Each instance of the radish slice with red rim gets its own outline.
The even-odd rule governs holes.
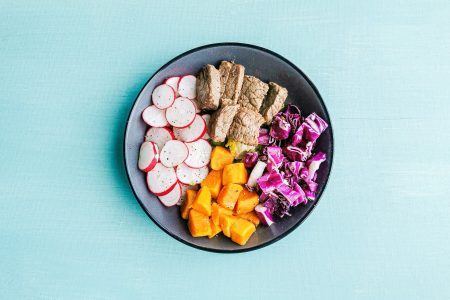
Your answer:
[[[176,76],[172,77],[170,77],[165,80],[164,83],[172,87],[175,92],[176,93],[177,93],[178,87],[178,83],[180,79],[180,77]]]
[[[186,144],[180,141],[176,140],[171,140],[166,142],[160,153],[159,157],[162,164],[167,167],[174,167],[184,162],[188,156],[188,148]]]
[[[190,99],[194,99],[196,96],[196,77],[192,75],[185,75],[180,78],[178,85],[178,92],[181,96],[186,97]]]
[[[210,137],[208,133],[209,124],[211,116],[208,114],[204,114],[203,116],[202,114],[202,118],[205,120],[206,128],[207,128],[205,133],[202,138],[208,140],[206,139],[210,139]]]
[[[165,110],[161,109],[160,109],[154,105],[152,105],[148,107],[142,112],[142,117],[144,121],[144,122],[153,127],[164,127],[169,125],[169,124],[165,116]]]
[[[184,163],[176,167],[176,173],[178,180],[182,183],[190,185],[193,185],[201,183],[206,177],[208,174],[208,167],[206,166],[199,168],[192,168],[187,165]]]
[[[166,109],[166,118],[169,124],[175,127],[180,128],[184,128],[188,126],[193,122],[196,115],[195,111],[195,107],[193,103],[190,99],[182,97],[177,97],[171,107]]]
[[[147,173],[147,185],[150,191],[157,196],[161,196],[166,195],[176,186],[177,182],[177,176],[174,168],[170,168],[166,167],[160,163],[157,163],[151,171]]]
[[[192,142],[202,138],[206,131],[206,123],[204,119],[199,115],[196,115],[192,124],[185,128],[174,128],[173,132],[176,138],[177,139],[181,141],[188,142]]]
[[[212,150],[212,146],[206,140],[200,139],[196,141],[191,143],[186,143],[189,153],[187,159],[185,160],[185,164],[192,168],[200,168],[208,165],[210,161],[211,152]]]
[[[181,199],[182,191],[181,184],[179,183],[177,183],[173,189],[167,194],[166,195],[158,196],[159,200],[161,201],[164,206],[169,207],[176,205],[180,200]]]
[[[195,107],[195,112],[198,114],[202,111],[200,110],[198,105],[196,99],[191,99]]]
[[[152,101],[155,106],[160,109],[165,109],[171,106],[173,103],[175,99],[176,95],[174,89],[170,86],[166,84],[163,84],[158,86],[153,90],[152,95]]]
[[[167,128],[163,128],[153,127],[149,129],[148,129],[145,136],[145,141],[149,141],[157,144],[158,148],[158,150],[162,149],[167,141],[174,140],[175,136],[173,132],[169,129]]]
[[[151,142],[143,142],[141,145],[139,153],[138,164],[139,169],[145,172],[148,172],[152,170],[156,165],[158,161],[158,150],[157,145]]]

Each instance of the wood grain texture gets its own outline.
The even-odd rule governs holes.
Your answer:
[[[227,3],[208,1],[74,1],[70,3],[46,0],[37,2],[19,1],[0,1],[0,299],[194,299],[202,295],[214,295],[214,299],[450,299],[448,280],[450,276],[450,157],[450,104],[450,4],[445,1],[237,1]],[[319,206],[302,226],[280,242],[255,252],[236,255],[222,255],[203,252],[188,247],[169,237],[148,219],[135,200],[125,178],[121,153],[123,131],[129,110],[139,90],[150,76],[169,59],[196,46],[223,41],[253,43],[280,53],[300,67],[318,87],[328,107],[334,126],[336,149],[332,176]],[[247,287],[248,278],[256,284]]]

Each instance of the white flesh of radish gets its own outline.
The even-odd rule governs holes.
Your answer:
[[[190,99],[194,99],[196,96],[196,77],[192,75],[186,75],[182,77],[181,77],[179,82],[178,85],[178,92],[181,96],[186,97]]]
[[[155,144],[151,142],[145,142],[141,144],[138,161],[138,165],[139,169],[145,172],[148,172],[152,170],[155,166],[158,160],[158,150],[156,144]]]
[[[145,137],[145,141],[149,141],[157,144],[159,150],[161,150],[164,146],[167,141],[174,140],[175,138],[174,134],[173,133],[170,129],[166,128],[162,128],[152,127],[146,133]]]
[[[171,140],[166,142],[160,153],[159,157],[162,164],[167,167],[174,167],[184,162],[188,156],[188,148],[186,144],[180,141],[176,140]]]
[[[209,164],[212,149],[211,145],[206,140],[200,139],[196,141],[191,143],[186,143],[189,153],[187,159],[185,160],[185,164],[193,168],[200,168]]]
[[[195,169],[197,168],[192,168],[183,163],[184,164],[178,165],[176,171],[177,177],[179,181],[185,184],[193,185],[201,183],[206,177],[208,173],[208,167],[206,166],[201,168]]]
[[[177,183],[173,189],[167,194],[162,196],[158,196],[159,199],[165,207],[170,207],[175,205],[180,201],[182,192],[181,184],[179,183]]]
[[[142,119],[143,117],[144,122],[153,127],[164,127],[169,125],[165,116],[165,110],[161,109],[160,109],[154,105],[151,105],[144,110],[142,114]]]
[[[158,86],[153,90],[152,95],[152,101],[154,105],[160,109],[165,109],[171,106],[173,103],[175,99],[175,93],[174,89],[170,86],[166,84],[163,84]]]
[[[185,128],[174,128],[174,132],[173,132],[176,138],[181,141],[187,142],[191,142],[195,141],[199,139],[203,136],[206,131],[206,124],[204,120],[200,115],[196,115],[194,120],[192,124]]]
[[[166,118],[169,124],[175,127],[179,128],[183,128],[189,126],[193,122],[196,115],[195,111],[195,107],[192,101],[187,98],[182,97],[178,97],[170,107],[166,109]]]
[[[157,163],[151,171],[147,173],[147,184],[150,191],[156,195],[160,196],[168,194],[177,182],[177,176],[174,168],[170,168],[166,167],[160,163]]]

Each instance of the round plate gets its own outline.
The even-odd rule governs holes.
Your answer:
[[[130,112],[125,134],[124,145],[124,156],[126,169],[131,187],[138,201],[149,217],[162,229],[171,236],[184,243],[199,249],[217,252],[241,252],[257,249],[270,244],[281,239],[300,225],[312,211],[317,204],[327,183],[331,168],[333,157],[333,138],[331,124],[328,113],[319,93],[312,83],[300,69],[283,57],[269,50],[252,45],[236,43],[221,43],[208,45],[191,50],[176,57],[159,69],[149,80],[139,94]],[[245,74],[253,75],[266,82],[273,81],[288,89],[288,102],[296,104],[300,107],[303,117],[314,111],[329,124],[328,129],[320,136],[315,150],[325,152],[327,156],[326,162],[321,165],[317,178],[318,188],[317,199],[305,205],[300,205],[291,210],[292,217],[286,217],[269,227],[260,225],[245,246],[239,246],[223,235],[210,239],[206,237],[195,238],[190,235],[186,221],[181,218],[178,206],[168,208],[162,205],[158,199],[147,190],[145,178],[145,174],[137,168],[139,148],[143,140],[147,127],[141,118],[141,113],[151,102],[151,94],[153,89],[168,77],[189,74],[197,74],[205,64],[212,64],[217,66],[223,60],[233,61],[245,66]]]

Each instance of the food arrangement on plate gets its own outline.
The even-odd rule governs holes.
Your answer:
[[[152,91],[152,104],[142,112],[142,118],[149,126],[140,149],[138,164],[139,169],[147,173],[147,187],[167,208],[179,204],[181,217],[187,220],[187,225],[192,236],[213,238],[221,232],[239,245],[245,245],[260,223],[269,226],[278,220],[290,216],[290,210],[299,205],[315,200],[317,171],[326,158],[325,153],[315,151],[316,142],[329,125],[315,113],[303,117],[299,107],[287,103],[288,93],[287,89],[273,82],[266,83],[254,76],[245,75],[245,66],[223,60],[218,68],[212,65],[205,65],[199,74],[168,78]]]

